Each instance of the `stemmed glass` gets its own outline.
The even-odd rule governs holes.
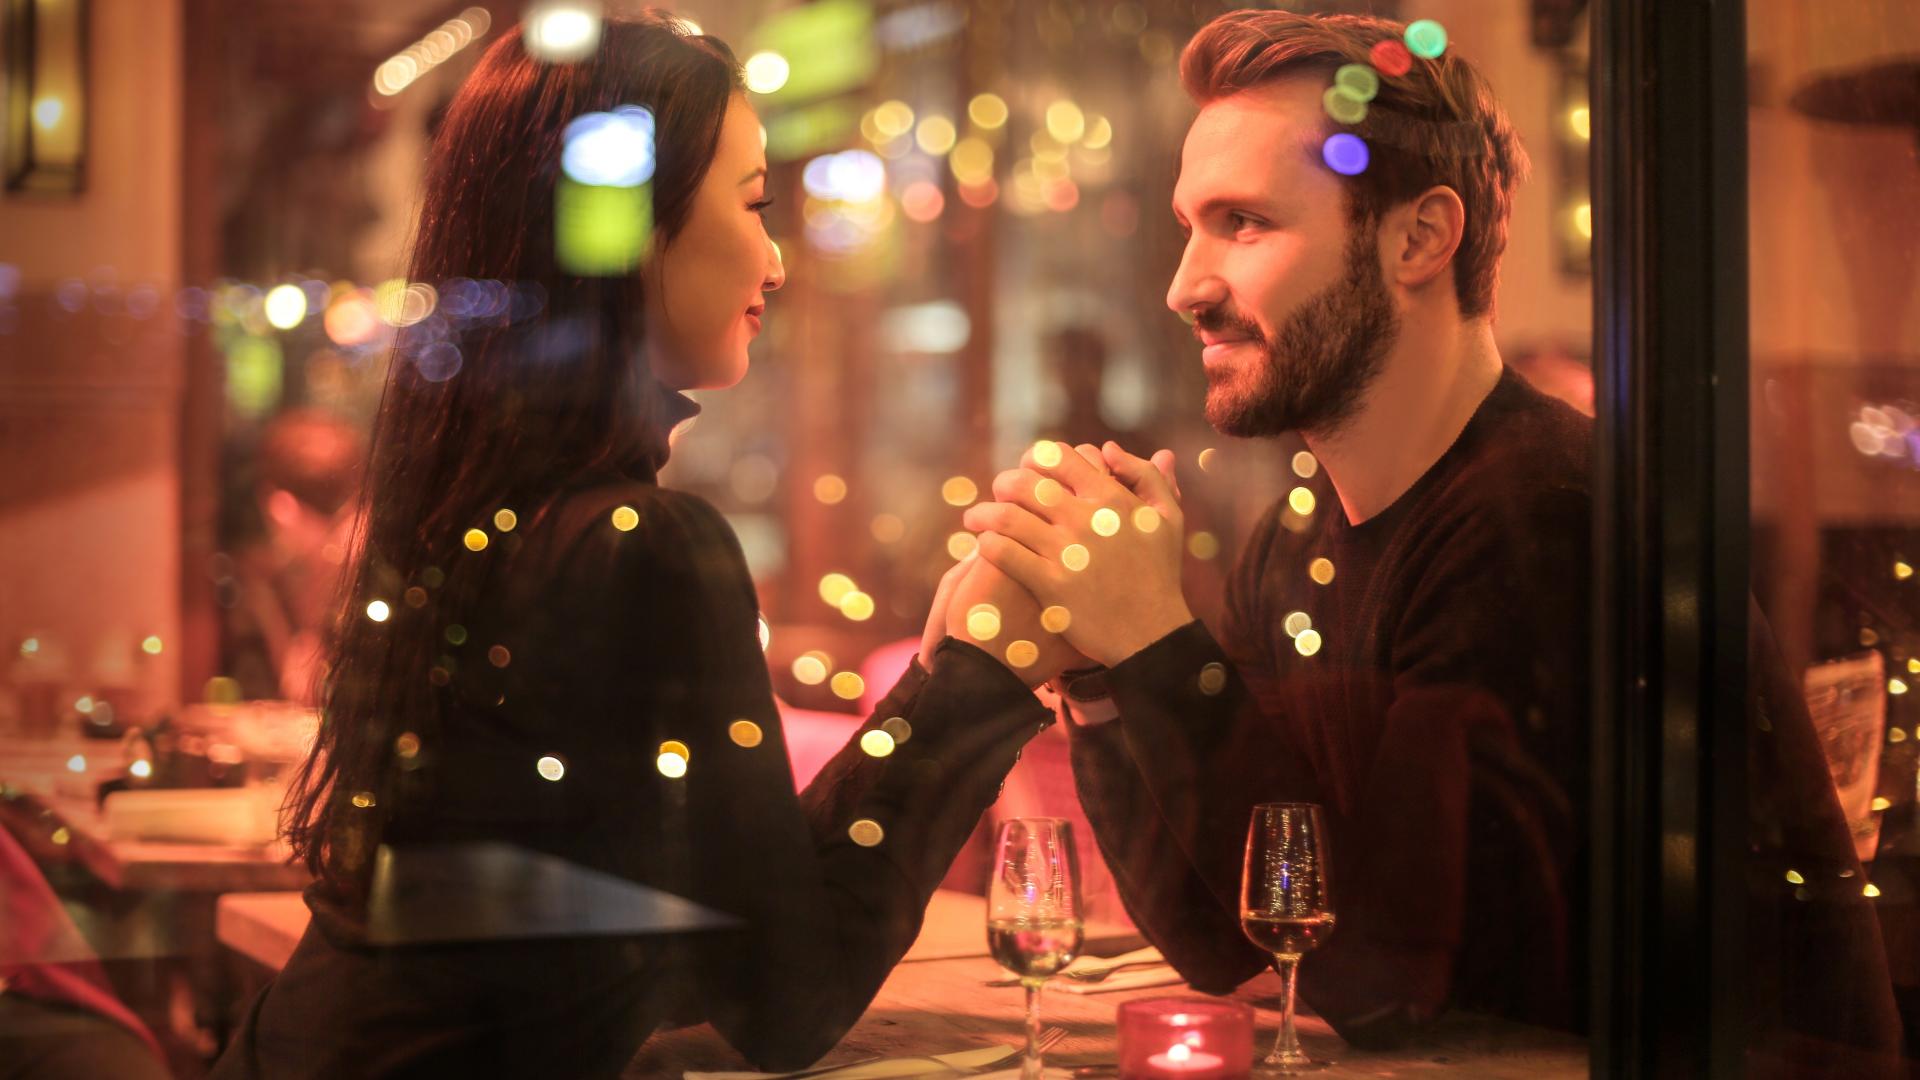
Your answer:
[[[1282,1022],[1274,1049],[1262,1063],[1261,1075],[1289,1075],[1324,1067],[1327,1063],[1314,1061],[1300,1047],[1295,1027],[1295,989],[1299,959],[1331,933],[1335,920],[1329,890],[1324,823],[1319,805],[1299,803],[1273,803],[1257,805],[1252,812],[1245,854],[1241,912],[1242,929],[1254,944],[1272,955],[1283,985]]]
[[[1041,988],[1047,978],[1064,968],[1079,952],[1083,939],[1078,863],[1069,822],[1048,818],[1013,818],[999,824],[995,846],[995,872],[988,889],[987,933],[990,951],[996,962],[1019,978],[1026,990],[1026,1047],[1022,1071],[1022,1080],[1040,1080],[1041,1068],[1039,1005]]]

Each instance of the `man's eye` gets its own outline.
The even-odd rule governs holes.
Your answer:
[[[1246,214],[1238,212],[1234,212],[1229,215],[1233,231],[1237,232],[1243,229],[1253,227],[1258,224],[1257,220]]]

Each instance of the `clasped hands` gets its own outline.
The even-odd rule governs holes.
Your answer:
[[[969,507],[962,521],[979,536],[976,552],[956,564],[941,580],[923,637],[921,659],[930,664],[934,646],[948,634],[978,646],[1001,661],[1031,687],[1050,680],[1064,670],[1096,663],[1110,667],[1192,620],[1179,580],[1185,528],[1171,450],[1162,450],[1143,460],[1110,441],[1102,448],[1041,441],[1027,451],[1018,467],[998,474],[992,485],[994,500]]]

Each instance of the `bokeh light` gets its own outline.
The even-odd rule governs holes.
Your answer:
[[[1369,162],[1369,152],[1366,143],[1358,136],[1344,132],[1331,135],[1323,145],[1322,157],[1328,167],[1337,173],[1349,176],[1357,175],[1365,171]]]

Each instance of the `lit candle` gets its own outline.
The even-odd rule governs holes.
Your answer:
[[[1218,1076],[1224,1063],[1221,1057],[1195,1049],[1184,1042],[1171,1045],[1164,1053],[1149,1056],[1147,1063],[1154,1072],[1148,1075],[1162,1075],[1189,1078],[1200,1076]]]
[[[1252,1058],[1252,1009],[1243,1002],[1188,997],[1130,1001],[1120,1005],[1117,1020],[1120,1075],[1127,1080],[1232,1080],[1249,1075]]]

